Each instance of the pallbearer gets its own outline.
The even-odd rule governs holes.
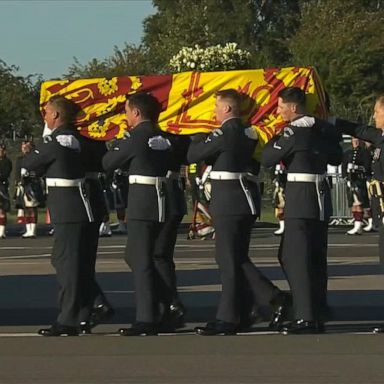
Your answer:
[[[125,260],[132,270],[134,275],[136,294],[136,322],[129,328],[123,328],[118,331],[121,336],[152,335],[158,333],[158,302],[155,289],[154,249],[156,240],[165,220],[165,178],[167,173],[170,144],[169,140],[165,139],[162,132],[157,126],[157,120],[160,112],[161,106],[155,97],[145,93],[138,93],[128,96],[125,108],[128,125],[132,128],[123,139],[116,142],[103,158],[104,169],[108,172],[118,168],[126,167],[128,173],[129,187],[127,209],[127,243]]]
[[[269,168],[283,161],[287,169],[287,182],[285,192],[285,231],[282,237],[279,251],[280,261],[290,286],[293,298],[295,320],[289,326],[284,329],[284,333],[316,333],[324,330],[323,323],[326,319],[327,305],[327,242],[328,222],[332,208],[329,188],[325,175],[327,164],[338,165],[342,162],[342,149],[339,143],[341,137],[333,126],[323,121],[308,115],[305,110],[306,95],[301,89],[294,87],[282,89],[278,96],[278,112],[287,124],[281,135],[275,137],[268,142],[263,152],[263,164]]]
[[[259,201],[255,184],[247,181],[247,174],[252,164],[252,158],[257,142],[257,136],[252,128],[244,126],[240,118],[241,96],[238,92],[232,89],[218,91],[216,95],[215,113],[217,121],[221,123],[221,127],[210,134],[196,134],[192,142],[188,154],[188,159],[191,163],[203,161],[212,166],[210,177],[212,184],[212,191],[210,208],[216,233],[215,239],[216,251],[216,260],[218,264],[221,276],[222,288],[221,296],[216,317],[216,321],[209,323],[205,326],[196,328],[196,333],[201,335],[234,334],[239,329],[240,315],[240,308],[242,300],[241,293],[246,281],[249,284],[257,304],[274,304],[278,313],[274,320],[279,323],[285,311],[285,296],[253,265],[248,255],[251,231],[254,222],[259,213],[260,207],[254,202]]]

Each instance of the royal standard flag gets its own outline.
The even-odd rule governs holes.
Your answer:
[[[81,109],[77,119],[76,125],[83,135],[97,140],[109,140],[122,137],[125,130],[129,129],[124,112],[126,95],[138,92],[149,92],[162,103],[162,112],[159,118],[159,125],[162,130],[176,134],[192,134],[200,132],[209,132],[219,126],[214,115],[215,91],[232,88],[245,95],[242,107],[242,118],[245,124],[252,126],[259,134],[259,149],[282,128],[283,122],[277,114],[277,95],[284,87],[295,86],[306,91],[308,112],[319,117],[326,117],[325,95],[319,77],[313,67],[291,67],[287,68],[277,68],[215,72],[187,72],[170,75],[134,76],[56,81],[47,81],[42,83],[40,99],[40,109],[44,110],[45,105],[53,95],[62,95],[79,105]]]

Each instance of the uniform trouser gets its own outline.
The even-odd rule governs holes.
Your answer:
[[[84,280],[83,289],[87,292],[89,292],[91,303],[90,302],[91,307],[103,304],[107,304],[107,301],[99,285],[96,280],[96,275],[95,270],[98,245],[99,237],[99,230],[101,221],[95,221],[86,225],[83,236],[84,236],[87,247],[86,252],[84,256],[84,261],[82,265],[84,269],[82,275],[85,276]],[[80,321],[85,321],[90,320],[87,318],[81,318]],[[90,286],[84,286],[88,282]]]
[[[256,302],[260,304],[269,303],[272,299],[278,290],[255,266],[250,260],[248,255],[251,231],[255,217],[250,215],[237,216],[223,216],[213,217],[215,229],[216,259],[221,275],[222,290],[216,317],[219,320],[238,324],[241,301],[240,294],[244,287],[244,282],[249,284]]]
[[[285,218],[285,231],[281,240],[279,252],[279,259],[290,286],[293,298],[294,311],[296,319],[303,319],[307,321],[322,320],[322,316],[327,307],[327,247],[328,225],[327,221],[322,221],[314,219],[293,219]]]
[[[64,223],[54,225],[54,241],[51,262],[56,271],[59,288],[58,302],[59,306],[59,314],[57,320],[58,324],[69,326],[77,326],[82,319],[88,319],[91,310],[90,301],[90,297],[91,293],[89,288],[90,284],[87,272],[87,247],[86,236],[84,236],[88,223]]]
[[[163,224],[153,221],[127,219],[127,238],[125,260],[132,270],[134,277],[136,296],[136,321],[152,323],[156,321],[157,311],[155,291],[155,279],[154,252],[155,242]]]
[[[177,235],[178,228],[184,215],[171,215],[163,225],[155,241],[154,253],[155,279],[155,284],[158,300],[168,306],[173,302],[177,300],[178,294],[177,296],[176,277],[175,266],[173,258]]]

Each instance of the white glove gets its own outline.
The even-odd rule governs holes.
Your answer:
[[[209,201],[211,200],[211,193],[212,187],[210,182],[206,182],[204,185],[204,194],[208,202]]]
[[[170,148],[171,146],[171,144],[169,140],[161,136],[156,136],[149,139],[148,142],[149,147],[154,150],[166,150]]]
[[[25,168],[21,168],[21,176],[24,177],[28,177],[29,175],[29,173],[27,169]]]
[[[315,120],[313,117],[309,116],[304,116],[290,123],[291,126],[300,127],[311,127],[315,124]]]
[[[257,130],[252,127],[249,127],[245,129],[244,132],[247,137],[253,140],[257,140],[258,139],[258,135]]]
[[[72,135],[59,135],[55,137],[57,141],[61,146],[65,147],[78,151],[80,151],[80,143],[76,137]]]

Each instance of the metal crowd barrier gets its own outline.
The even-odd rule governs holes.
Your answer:
[[[331,195],[333,207],[333,215],[330,220],[330,225],[341,225],[350,224],[352,217],[351,213],[351,209],[348,205],[346,189],[347,189],[346,182],[342,177],[340,173],[332,173],[327,175],[331,180]]]

